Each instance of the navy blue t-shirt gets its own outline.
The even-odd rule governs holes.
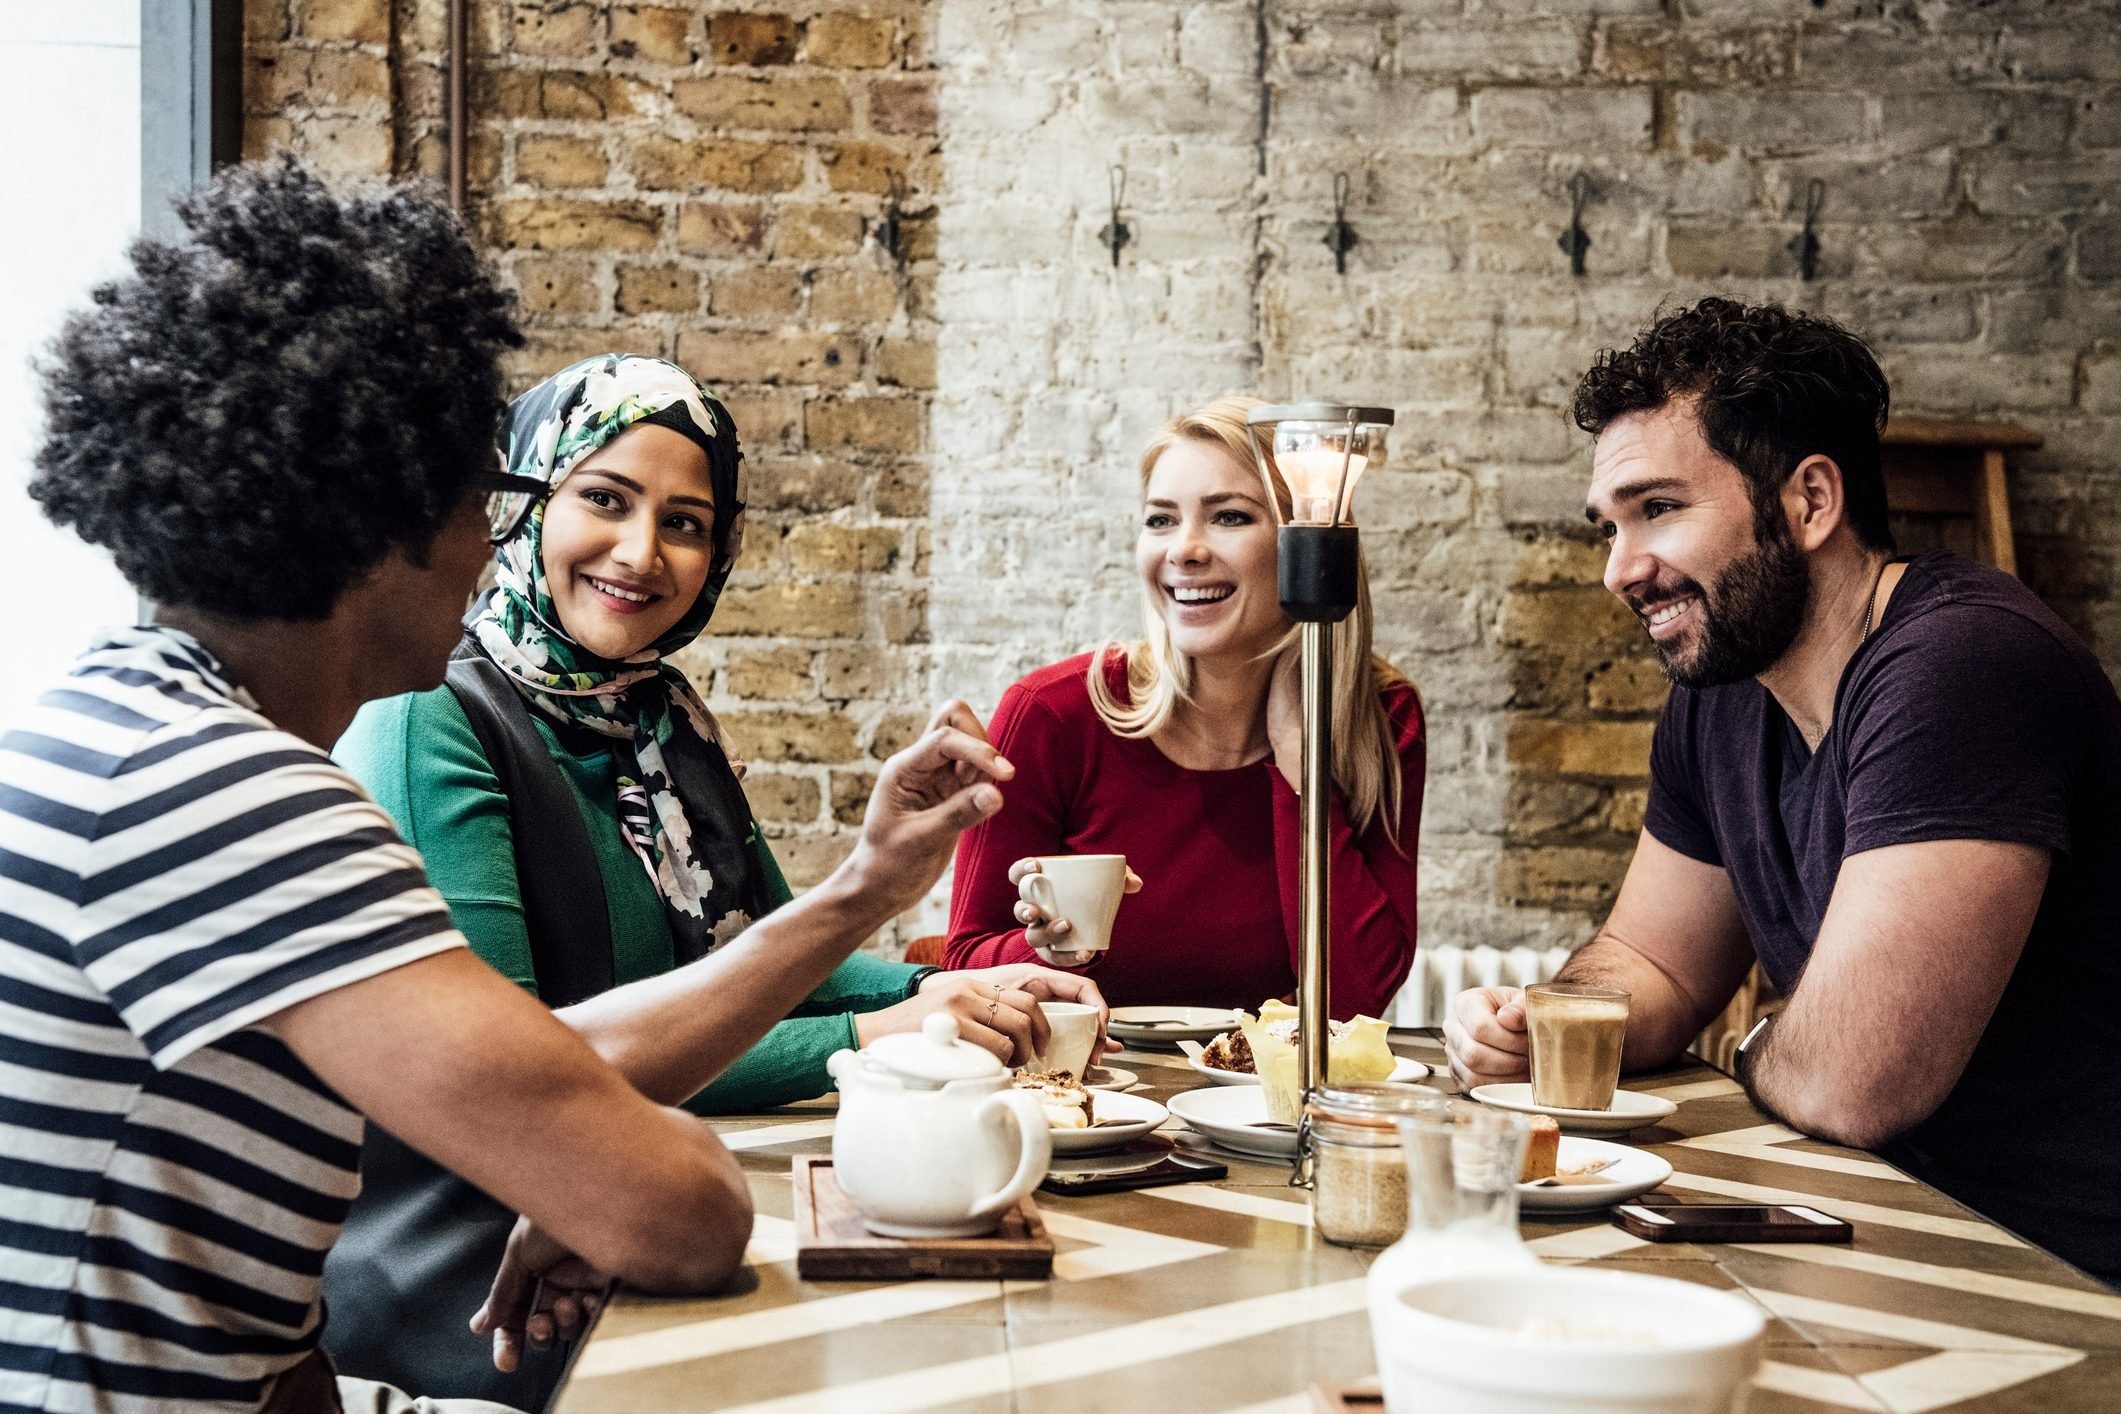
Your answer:
[[[1674,687],[1655,733],[1646,827],[1671,849],[1726,870],[1761,964],[1783,992],[1799,983],[1846,857],[1884,846],[1953,838],[2033,844],[2052,853],[2052,870],[2026,945],[1990,1022],[1954,1088],[1936,1112],[1884,1152],[1921,1179],[2107,1280],[2121,1279],[2121,699],[2095,659],[2069,629],[2014,577],[1936,550],[1910,563],[1880,622],[1843,670],[1829,730],[1814,753],[1772,696],[1754,681],[1697,691]],[[1936,936],[1940,956],[1954,939]]]

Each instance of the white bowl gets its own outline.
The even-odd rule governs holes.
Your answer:
[[[1762,1361],[1765,1321],[1758,1308],[1740,1296],[1673,1279],[1634,1273],[1535,1268],[1414,1283],[1395,1292],[1372,1289],[1373,1329],[1389,1414],[1447,1410],[1457,1414],[1720,1414],[1736,1409]]]

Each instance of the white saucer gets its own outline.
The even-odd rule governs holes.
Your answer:
[[[1194,1042],[1180,1042],[1179,1049],[1187,1055],[1189,1066],[1214,1084],[1234,1086],[1255,1086],[1260,1083],[1256,1073],[1231,1071],[1211,1066],[1204,1062],[1200,1045]],[[1430,1074],[1430,1068],[1423,1063],[1405,1058],[1397,1058],[1395,1068],[1386,1079],[1392,1082],[1409,1083],[1422,1079]]]
[[[1296,1152],[1297,1134],[1293,1129],[1264,1129],[1251,1126],[1268,1118],[1264,1091],[1259,1086],[1198,1088],[1171,1096],[1169,1111],[1219,1145],[1249,1155],[1271,1158],[1293,1158]]]
[[[1532,1087],[1528,1082],[1479,1086],[1469,1093],[1472,1099],[1495,1108],[1515,1112],[1548,1115],[1556,1120],[1566,1134],[1613,1134],[1631,1132],[1676,1113],[1676,1105],[1662,1098],[1616,1089],[1610,1110],[1596,1111],[1536,1105],[1531,1099]]]
[[[1673,1170],[1668,1162],[1654,1154],[1611,1142],[1582,1138],[1564,1138],[1559,1142],[1558,1168],[1562,1171],[1607,1159],[1616,1160],[1611,1166],[1577,1183],[1539,1186],[1517,1184],[1522,1212],[1568,1212],[1593,1211],[1643,1195],[1672,1176]]]
[[[1134,1072],[1120,1068],[1100,1065],[1091,1067],[1083,1082],[1087,1089],[1118,1092],[1129,1090],[1139,1082],[1139,1076]]]
[[[1158,1127],[1168,1119],[1169,1113],[1163,1105],[1147,1098],[1101,1089],[1092,1104],[1097,1119],[1120,1119],[1128,1122],[1121,1124],[1098,1125],[1083,1129],[1051,1129],[1052,1148],[1055,1154],[1086,1154],[1121,1148]]]
[[[1238,1025],[1240,1020],[1236,1012],[1223,1009],[1183,1006],[1132,1006],[1111,1009],[1107,1030],[1113,1037],[1133,1045],[1171,1047],[1181,1040],[1206,1041]]]

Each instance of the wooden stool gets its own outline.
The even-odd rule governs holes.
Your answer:
[[[1939,520],[1944,547],[2016,575],[2015,546],[2008,505],[2005,456],[2008,451],[2037,449],[2044,443],[2041,434],[2016,424],[1910,416],[1891,418],[1882,437],[1882,454],[1889,509],[1895,514]]]

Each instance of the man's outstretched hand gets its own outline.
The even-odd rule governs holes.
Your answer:
[[[852,885],[896,915],[922,900],[948,864],[961,832],[1000,810],[1003,798],[996,784],[1012,778],[1015,768],[989,744],[983,724],[966,704],[955,700],[940,707],[921,738],[886,761],[873,790],[856,848],[843,867]]]

